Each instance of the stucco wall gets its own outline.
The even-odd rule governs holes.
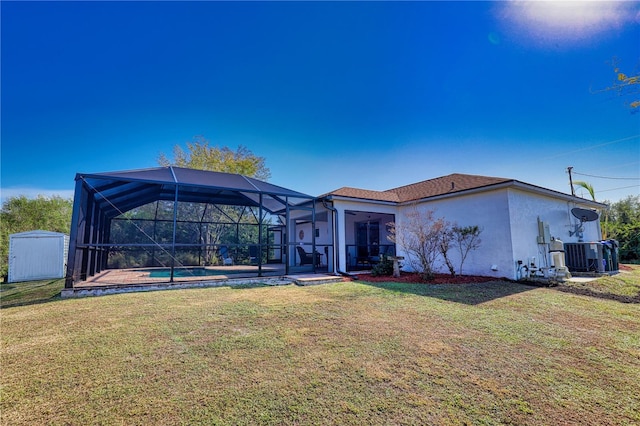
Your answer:
[[[397,224],[402,227],[406,219],[406,213],[416,208],[422,211],[434,210],[434,218],[442,217],[446,220],[459,226],[479,226],[482,230],[480,235],[481,243],[479,248],[470,252],[463,265],[462,273],[468,275],[476,275],[517,278],[517,261],[529,262],[535,257],[537,266],[549,266],[551,262],[548,252],[548,246],[538,244],[538,218],[549,226],[550,235],[565,242],[578,242],[578,235],[569,235],[579,221],[571,215],[570,210],[575,207],[590,208],[577,201],[569,202],[560,198],[540,194],[536,192],[510,187],[449,198],[444,198],[406,206],[376,205],[372,203],[340,200],[333,203],[339,213],[338,233],[341,250],[340,257],[340,265],[346,265],[346,259],[343,247],[353,241],[353,218],[349,215],[345,215],[345,211],[366,211],[395,214]],[[583,241],[598,241],[600,237],[600,226],[598,221],[584,224]],[[459,252],[454,248],[448,253],[458,273],[461,259]],[[435,266],[438,272],[448,273],[448,269],[439,258]],[[399,245],[396,250],[398,255],[408,257]],[[404,270],[412,270],[406,261]]]
[[[526,262],[535,257],[537,266],[551,266],[551,260],[548,253],[548,247],[537,243],[538,229],[538,218],[549,226],[550,236],[565,242],[578,242],[578,235],[570,235],[570,231],[575,231],[574,225],[580,222],[571,213],[571,209],[580,206],[576,203],[539,195],[511,188],[509,192],[509,202],[511,214],[511,233],[513,237],[513,251],[515,260]],[[584,241],[600,241],[599,221],[584,223]]]
[[[295,225],[295,232],[294,239],[296,243],[302,243],[305,245],[311,245],[313,235],[315,232],[310,223],[301,224]],[[331,244],[330,225],[325,221],[317,221],[315,225],[318,232],[316,235],[315,242],[316,245],[324,245]],[[303,231],[303,238],[300,240],[300,231]]]
[[[463,265],[463,274],[503,277],[510,277],[515,273],[512,266],[511,245],[511,229],[509,225],[509,201],[505,189],[453,198],[432,201],[414,206],[401,206],[398,221],[402,225],[407,212],[417,207],[420,211],[434,210],[434,218],[442,217],[449,222],[455,223],[459,226],[469,226],[478,225],[482,230],[480,235],[481,243],[479,248],[469,253]],[[448,252],[457,272],[460,265],[460,253],[454,249]],[[436,265],[440,272],[448,273],[446,266],[439,260]],[[398,254],[406,256],[401,247],[398,247]],[[491,269],[495,264],[496,270]],[[408,264],[405,269],[410,269]]]

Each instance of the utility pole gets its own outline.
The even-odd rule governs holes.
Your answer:
[[[569,180],[571,191],[571,195],[574,196],[575,196],[575,192],[572,180],[572,176],[571,172],[573,168],[572,166],[568,166],[567,169],[569,176]]]

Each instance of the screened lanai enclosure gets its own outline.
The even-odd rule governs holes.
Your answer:
[[[108,271],[125,270],[140,281],[169,282],[191,279],[214,279],[218,276],[239,277],[281,276],[296,273],[325,272],[330,270],[334,252],[332,238],[319,238],[321,229],[330,228],[326,211],[316,214],[316,201],[314,197],[241,175],[171,167],[92,174],[77,174],[65,287],[72,288]]]

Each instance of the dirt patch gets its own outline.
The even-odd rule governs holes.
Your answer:
[[[610,300],[614,300],[623,303],[631,303],[636,304],[640,303],[640,295],[632,296],[627,295],[623,295],[612,293],[600,291],[596,291],[587,287],[583,288],[567,285],[560,285],[556,287],[556,289],[563,292],[592,297]]]
[[[426,281],[417,273],[412,273],[402,272],[400,277],[396,278],[389,276],[374,276],[370,274],[357,274],[358,280],[368,282],[391,282],[410,283],[433,284],[459,284],[482,283],[498,280],[494,277],[478,276],[462,275],[453,277],[448,274],[436,274],[433,280]]]

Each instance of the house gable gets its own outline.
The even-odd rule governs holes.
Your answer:
[[[400,201],[398,197],[394,192],[388,191],[378,191],[347,187],[343,187],[341,188],[319,197],[320,198],[331,196],[351,198],[363,200],[392,202],[396,203]]]
[[[514,187],[519,189],[569,201],[576,202],[598,209],[606,208],[605,204],[584,199],[513,179],[456,173],[383,191],[379,191],[348,187],[344,187],[320,196],[319,198],[339,198],[399,204],[417,202],[442,197],[453,197],[465,195],[474,192],[497,189],[501,187]]]
[[[427,180],[383,191],[378,191],[347,187],[343,187],[320,197],[341,197],[375,201],[380,201],[398,203],[404,203],[439,196],[460,193],[468,190],[481,188],[493,185],[513,181],[510,179],[462,174],[452,174],[441,177]]]
[[[396,188],[388,191],[397,194],[399,201],[404,202],[416,201],[421,199],[464,192],[468,190],[481,188],[512,181],[510,179],[462,174],[451,174],[449,175],[420,182]]]

